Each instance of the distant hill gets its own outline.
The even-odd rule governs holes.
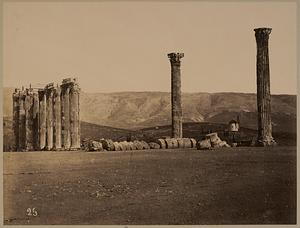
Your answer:
[[[103,126],[109,126],[115,128],[132,129],[140,129],[150,127],[169,125],[171,124],[171,114],[170,93],[164,92],[130,92],[108,93],[88,93],[82,92],[80,101],[81,121]],[[182,97],[183,113],[183,121],[199,123],[203,122],[218,123],[228,123],[231,119],[235,119],[238,114],[240,115],[241,126],[246,128],[257,129],[256,94],[238,93],[183,93]],[[296,103],[296,95],[272,95],[272,122],[274,131],[281,132],[296,132],[296,118],[297,114]],[[12,117],[12,88],[4,88],[4,117]]]
[[[171,135],[171,127],[170,125],[140,129],[136,130],[129,130],[98,125],[90,123],[85,122],[81,122],[81,139],[83,140],[90,139],[94,140],[98,140],[102,138],[111,139],[114,141],[135,140],[133,139],[144,140],[150,142],[158,138],[167,137]],[[187,123],[183,123],[183,137],[194,138],[199,141],[206,134],[210,132],[218,132],[218,134],[223,140],[230,141],[230,134],[229,136],[225,134],[225,129],[227,129],[227,124],[202,122],[200,123],[192,122]],[[3,125],[4,124],[3,130],[4,134],[3,147],[4,151],[9,151],[14,150],[14,138],[12,128],[12,121],[11,117],[4,117]],[[296,133],[290,132],[273,132],[273,136],[280,145],[296,145]],[[239,135],[239,139],[244,140],[250,140],[255,138],[257,134],[256,130],[251,129],[242,127],[240,130]]]

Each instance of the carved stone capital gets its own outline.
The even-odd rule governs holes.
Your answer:
[[[258,46],[266,46],[268,43],[269,36],[272,30],[272,28],[256,28],[255,30],[254,28],[256,40]]]
[[[56,96],[60,96],[61,92],[61,88],[59,86],[56,86],[55,90],[54,88],[54,95]]]
[[[180,59],[184,57],[184,53],[170,53],[168,54],[168,58],[169,58],[171,63],[180,63]]]
[[[70,90],[72,93],[79,93],[80,91],[80,89],[78,83],[73,83],[72,85],[71,83]]]

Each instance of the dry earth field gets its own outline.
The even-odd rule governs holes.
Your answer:
[[[29,152],[23,153],[12,152],[4,153],[4,224],[183,224],[296,224],[296,147],[256,148],[248,148],[230,148],[207,151],[199,151],[192,149],[156,150],[112,152]],[[27,208],[35,208],[38,216],[28,215]]]

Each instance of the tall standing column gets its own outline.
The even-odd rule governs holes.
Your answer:
[[[258,132],[257,145],[262,146],[267,146],[276,144],[272,136],[271,113],[271,106],[270,83],[269,60],[268,44],[269,36],[272,29],[270,28],[259,28],[255,29],[254,28],[256,40],[257,46],[257,61],[256,65],[257,79],[257,98],[258,120]]]
[[[16,88],[13,94],[13,130],[14,134],[15,142],[14,150],[18,151],[19,149],[19,107],[20,109],[19,102],[19,90],[17,89]]]
[[[33,146],[34,150],[39,150],[39,96],[37,91],[34,91],[33,94],[33,116],[32,114],[33,122]]]
[[[57,86],[54,91],[53,103],[54,113],[54,149],[56,150],[60,150],[61,148],[61,90],[59,86]]]
[[[39,146],[41,150],[44,150],[46,145],[46,94],[45,90],[42,89],[38,91],[39,95]]]
[[[52,150],[53,148],[53,83],[52,83],[46,86],[46,96],[47,100],[46,114],[46,149],[48,150]]]
[[[182,117],[181,96],[181,76],[180,67],[181,63],[180,59],[184,57],[184,53],[171,53],[167,55],[170,60],[171,66],[171,94],[172,116],[172,137],[175,138],[182,138]]]
[[[79,88],[75,78],[72,84],[71,83],[70,96],[70,124],[71,144],[71,149],[74,150],[80,149],[80,129],[79,124],[80,126],[79,117]]]
[[[70,98],[69,100],[70,87],[67,79],[64,79],[61,86],[61,101],[62,107],[61,105],[62,125],[62,145],[64,149],[65,150],[69,150],[71,145],[70,130]]]
[[[25,107],[25,127],[26,139],[25,150],[28,151],[32,151],[33,149],[34,140],[33,135],[34,135],[33,122],[33,96],[32,89],[26,89],[25,102],[24,109]]]
[[[25,98],[26,94],[24,90],[22,89],[23,90],[19,92],[19,151],[22,151],[26,149],[26,129],[25,124],[26,120],[25,113],[25,106],[24,108],[25,102]]]

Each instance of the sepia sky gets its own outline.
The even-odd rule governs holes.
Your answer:
[[[49,82],[59,82],[66,77],[78,77],[81,88],[87,92],[146,91],[170,91],[170,64],[166,54],[170,52],[184,52],[185,56],[182,60],[182,92],[256,92],[256,43],[253,29],[257,27],[273,27],[269,42],[271,82],[271,94],[297,94],[296,66],[296,3],[292,2],[231,2],[226,3],[214,2],[172,2],[168,1],[152,2],[78,2],[69,3],[65,2],[32,3],[8,2],[4,3],[3,11],[4,21],[3,32],[4,50],[3,57],[4,77],[2,85],[12,87],[28,86],[30,82],[35,86],[42,86]]]

